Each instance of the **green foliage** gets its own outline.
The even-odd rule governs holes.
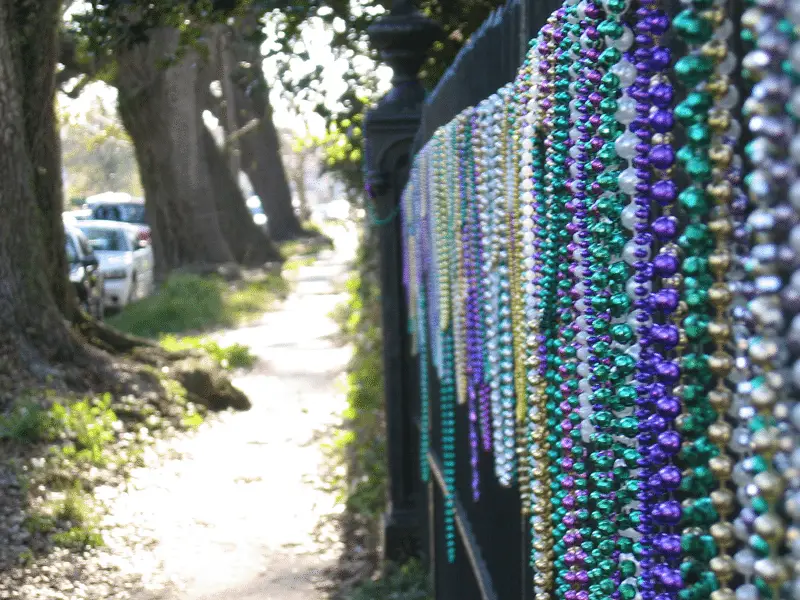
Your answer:
[[[49,513],[41,513],[33,515],[27,520],[29,531],[33,531],[33,527],[46,527],[38,530],[42,533],[51,533],[51,541],[58,546],[80,550],[87,548],[103,546],[104,542],[102,535],[97,528],[96,518],[93,512],[88,496],[77,484],[65,493],[64,497],[45,508]],[[68,528],[57,530],[60,524],[64,524]]]
[[[61,110],[62,161],[66,172],[66,192],[71,197],[85,197],[110,190],[129,193],[134,196],[142,196],[143,192],[133,145],[122,125],[111,109],[97,96],[92,103],[79,113],[74,105]],[[71,208],[80,208],[81,202]]]
[[[59,452],[65,456],[80,462],[100,466],[105,465],[109,459],[104,452],[107,445],[115,439],[115,423],[117,417],[110,407],[111,401],[110,393],[97,398],[87,398],[75,401],[54,402],[48,410],[30,400],[24,401],[14,407],[9,414],[0,418],[0,439],[5,438],[21,443],[60,442]]]
[[[323,234],[321,230],[315,225],[307,223],[302,226],[307,231],[319,234],[315,237],[289,241],[281,244],[280,248],[282,255],[291,257],[283,264],[284,271],[293,271],[302,266],[309,266],[315,262],[320,252],[332,247],[333,243],[331,239]]]
[[[28,516],[23,522],[23,526],[29,533],[34,534],[40,533],[45,534],[52,532],[56,529],[56,522],[53,516],[46,514],[36,513]]]
[[[87,398],[71,403],[54,403],[49,412],[48,427],[48,439],[52,441],[60,439],[67,440],[61,449],[62,454],[78,462],[101,466],[106,465],[109,461],[106,451],[107,446],[116,439],[115,423],[118,419],[111,407],[111,394],[105,394],[98,398]]]
[[[173,56],[164,57],[165,62],[178,58],[190,47],[196,47],[201,40],[205,27],[214,22],[222,21],[250,3],[250,0],[158,0],[135,3],[135,11],[130,0],[93,0],[90,8],[73,16],[70,25],[72,32],[77,35],[93,57],[113,56],[115,52],[122,51],[146,41],[151,32],[162,27],[177,29],[181,35],[181,41]]]
[[[56,521],[62,521],[67,522],[73,525],[79,525],[87,523],[93,514],[85,493],[78,485],[74,486],[65,493],[64,498],[58,501],[50,508],[52,516]]]
[[[46,439],[49,429],[49,413],[38,404],[30,400],[25,400],[12,408],[12,410],[8,415],[0,416],[0,439],[7,439],[19,442],[34,443]]]
[[[377,277],[373,267],[368,261],[370,254],[363,243],[357,261],[358,273],[349,279],[346,285],[348,300],[333,313],[344,336],[354,346],[354,352],[348,367],[347,407],[344,414],[345,428],[334,440],[334,456],[345,469],[338,469],[338,475],[331,483],[338,490],[348,511],[356,518],[367,521],[373,528],[385,508],[386,469],[381,340]]]
[[[363,582],[346,595],[344,600],[433,600],[433,596],[425,569],[418,561],[410,561],[401,566],[390,565],[385,575],[379,578]]]
[[[200,427],[204,421],[203,415],[195,412],[196,413],[187,413],[182,419],[182,424],[185,429],[190,430],[196,429]]]
[[[223,297],[225,285],[222,280],[182,274],[170,277],[157,293],[127,307],[117,315],[109,319],[109,323],[121,331],[139,336],[155,338],[162,333],[178,333],[196,330],[202,330],[225,321],[225,313]]]
[[[337,174],[354,190],[363,190],[363,175],[361,164],[363,153],[362,115],[378,99],[378,82],[374,67],[364,66],[378,58],[371,49],[366,34],[368,27],[384,14],[386,3],[380,0],[339,0],[334,2],[288,2],[284,10],[276,11],[271,15],[278,39],[271,40],[270,55],[276,58],[287,101],[315,105],[316,111],[327,122],[327,135],[316,143],[325,151],[327,168]],[[421,11],[439,23],[443,30],[441,38],[429,52],[420,74],[426,88],[433,89],[468,38],[495,9],[504,4],[504,0],[423,0],[419,3]],[[307,57],[298,57],[294,49],[302,40],[303,32],[321,22],[332,37],[331,49],[334,57],[345,61],[348,66],[343,76],[346,86],[339,97],[330,97],[323,67]],[[296,76],[298,59],[305,61],[303,70],[310,74],[302,77]]]
[[[172,276],[155,294],[127,307],[117,315],[109,319],[109,323],[121,331],[143,337],[156,338],[163,334],[176,334],[205,331],[216,328],[233,326],[261,314],[288,291],[287,283],[278,275],[272,274],[232,285],[217,277],[202,277],[195,275],[181,274]]]
[[[53,543],[61,547],[79,550],[90,548],[101,547],[105,545],[104,539],[101,533],[96,530],[83,527],[72,527],[69,530],[53,534],[52,539]]]
[[[230,319],[226,324],[233,325],[248,321],[261,316],[267,310],[272,306],[277,299],[285,297],[289,290],[288,282],[278,274],[270,274],[228,289],[224,295],[224,304]]]
[[[163,348],[171,352],[193,349],[203,350],[225,369],[251,368],[257,358],[250,351],[248,346],[236,343],[228,346],[220,346],[217,342],[205,337],[195,336],[188,336],[180,337],[173,335],[165,335],[160,339],[160,343]]]

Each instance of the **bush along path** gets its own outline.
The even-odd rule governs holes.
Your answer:
[[[339,423],[344,404],[343,383],[338,382],[351,352],[336,340],[337,325],[327,316],[341,299],[334,291],[342,287],[352,246],[351,236],[345,233],[335,251],[328,250],[311,266],[305,258],[286,271],[293,292],[261,277],[244,284],[215,283],[208,287],[187,278],[172,285],[201,287],[206,296],[194,315],[180,309],[180,290],[169,290],[156,309],[172,335],[157,338],[157,328],[148,329],[146,306],[116,319],[118,326],[158,340],[158,353],[146,347],[132,350],[140,361],[149,362],[152,388],[130,396],[106,395],[83,397],[20,398],[0,419],[0,599],[180,600],[313,599],[324,595],[317,588],[340,551],[335,528],[324,517],[336,511],[336,497],[318,484],[325,460],[321,447]],[[258,291],[264,292],[268,302],[259,304]],[[227,406],[238,410],[210,414]],[[197,335],[181,336],[188,328]]]

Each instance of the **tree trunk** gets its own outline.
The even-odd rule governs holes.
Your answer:
[[[86,356],[80,342],[70,329],[60,310],[67,308],[68,297],[61,203],[59,149],[55,127],[53,83],[57,25],[60,19],[60,0],[45,0],[34,5],[23,2],[0,2],[0,151],[0,298],[0,371],[15,372],[22,370],[43,377],[49,374],[52,363],[79,360]]]
[[[223,90],[232,90],[233,105],[235,109],[236,129],[240,130],[251,122],[257,122],[256,126],[237,137],[241,168],[247,175],[256,194],[260,197],[269,222],[271,237],[276,240],[292,239],[305,233],[292,205],[292,197],[281,154],[279,139],[273,120],[273,112],[269,100],[269,90],[263,74],[260,48],[245,40],[245,28],[253,25],[243,24],[240,29],[233,32],[233,41],[228,48],[235,60],[236,67],[230,86],[221,81]],[[226,112],[220,104],[212,99],[209,108],[226,128],[229,137],[232,133],[229,126]],[[217,76],[221,80],[225,75],[217,68]]]
[[[77,299],[68,278],[68,267],[66,257],[64,228],[62,215],[64,203],[62,175],[61,144],[55,111],[55,73],[58,54],[58,29],[61,23],[60,0],[47,0],[36,15],[30,14],[23,19],[35,19],[37,35],[25,36],[21,39],[22,73],[24,84],[23,107],[28,144],[28,154],[33,167],[34,194],[41,216],[41,232],[48,277],[56,304],[66,318],[71,321],[77,308]]]
[[[208,130],[204,129],[203,135],[210,176],[217,205],[221,227],[236,261],[243,266],[259,267],[269,262],[282,260],[278,250],[262,229],[255,224],[247,207],[242,193],[229,168],[226,164],[222,153]]]
[[[178,43],[178,33],[170,28],[150,31],[148,42],[137,45],[119,56],[116,81],[120,116],[133,141],[139,165],[153,237],[153,245],[157,279],[162,280],[173,270],[179,268],[202,268],[232,262],[234,257],[221,229],[203,139],[205,128],[198,105],[198,57],[192,52],[166,69],[160,61],[174,53]]]
[[[239,128],[254,119],[259,119],[259,125],[241,137],[240,146],[242,168],[250,180],[256,193],[260,197],[269,221],[270,230],[274,239],[289,239],[302,235],[304,231],[293,206],[291,193],[281,155],[279,139],[273,120],[273,112],[265,89],[263,93],[262,109],[258,111],[256,99],[248,97],[240,85],[234,85],[234,90],[238,110]],[[254,91],[255,94],[262,95],[260,91]]]

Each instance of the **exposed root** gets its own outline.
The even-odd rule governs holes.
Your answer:
[[[135,350],[142,348],[159,349],[158,344],[147,339],[125,334],[102,322],[94,319],[82,311],[76,311],[73,323],[76,329],[88,343],[109,353],[114,355],[129,354]]]
[[[74,322],[74,352],[69,356],[54,358],[39,350],[29,342],[0,343],[0,412],[15,401],[21,390],[49,389],[62,393],[98,394],[108,392],[117,397],[132,395],[138,397],[157,395],[166,399],[167,395],[162,383],[163,378],[176,380],[186,388],[192,400],[213,410],[235,409],[246,410],[251,406],[245,395],[233,386],[226,372],[199,350],[168,351],[153,341],[127,335],[77,310]]]

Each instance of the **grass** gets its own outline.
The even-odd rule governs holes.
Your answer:
[[[126,333],[154,339],[164,334],[187,334],[234,326],[259,316],[271,307],[277,299],[285,296],[288,291],[287,282],[279,275],[269,274],[231,284],[216,276],[208,277],[186,274],[171,276],[155,294],[131,305],[109,319],[109,324]]]
[[[32,400],[24,399],[16,405],[8,415],[0,415],[0,438],[20,442],[33,442],[45,439],[48,429],[48,414],[46,410]]]
[[[297,264],[308,264],[313,263],[319,253],[324,250],[332,247],[332,241],[315,225],[313,229],[319,237],[305,238],[283,242],[280,246],[281,253],[289,258],[284,265],[284,269],[293,267],[286,265]]]
[[[23,527],[30,533],[48,535],[54,545],[79,550],[103,546],[104,542],[103,536],[98,529],[97,522],[89,497],[78,484],[64,492],[63,497],[45,504],[27,517],[23,523]],[[29,562],[33,559],[33,554],[19,558],[24,562]]]
[[[228,369],[247,368],[252,367],[255,362],[256,358],[250,351],[249,347],[237,343],[227,346],[220,346],[217,342],[203,336],[188,336],[180,337],[170,334],[163,336],[160,340],[161,346],[169,351],[177,351],[191,349],[199,349],[204,351],[224,368]]]
[[[47,409],[28,399],[19,404],[6,416],[0,416],[0,439],[8,439],[21,443],[58,442],[61,454],[79,463],[97,466],[105,466],[110,458],[106,454],[106,447],[116,439],[115,424],[117,417],[111,407],[111,394],[106,394],[99,397],[55,402]]]

